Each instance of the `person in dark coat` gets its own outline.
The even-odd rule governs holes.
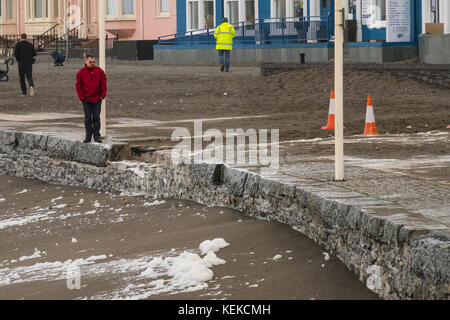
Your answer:
[[[90,143],[93,135],[95,142],[100,143],[102,142],[100,138],[100,119],[102,100],[105,99],[107,91],[107,81],[105,73],[101,68],[95,66],[95,58],[91,55],[86,55],[85,66],[79,70],[76,76],[76,90],[80,101],[82,101],[85,115],[85,129],[86,135],[83,143]]]
[[[21,40],[16,46],[14,51],[14,55],[18,63],[19,75],[21,88],[23,97],[27,95],[27,89],[25,81],[25,75],[27,79],[29,87],[29,93],[32,97],[35,93],[34,88],[34,84],[32,74],[32,65],[35,61],[34,56],[36,56],[36,52],[34,47],[31,43],[27,41],[27,34],[21,34]]]
[[[65,56],[63,55],[57,51],[53,51],[51,54],[51,55],[54,60],[54,66],[63,66],[63,62],[65,61]]]

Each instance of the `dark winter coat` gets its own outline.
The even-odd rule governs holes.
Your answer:
[[[16,46],[14,51],[14,55],[17,61],[22,64],[25,65],[30,65],[34,63],[35,61],[34,56],[36,56],[36,52],[33,45],[29,42],[25,40],[19,42]]]

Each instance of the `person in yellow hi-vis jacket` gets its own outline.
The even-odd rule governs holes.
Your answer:
[[[218,50],[219,60],[221,65],[220,70],[228,72],[230,67],[230,54],[232,49],[233,39],[235,36],[235,30],[233,26],[229,24],[227,18],[223,18],[221,23],[216,29],[214,35],[217,41],[216,44],[216,50]]]

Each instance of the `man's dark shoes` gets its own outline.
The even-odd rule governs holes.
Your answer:
[[[225,67],[223,63],[220,68],[220,71],[223,72]]]
[[[96,138],[93,140],[97,143],[102,143],[102,140],[100,138]]]
[[[83,140],[83,143],[90,143],[91,141],[91,139],[87,139],[87,138]]]

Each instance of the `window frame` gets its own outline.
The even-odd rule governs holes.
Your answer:
[[[169,8],[168,12],[162,12],[161,9],[161,1],[165,1],[163,0],[157,0],[156,3],[156,17],[159,18],[166,18],[170,17],[171,10],[170,5],[170,0],[165,0],[168,1]]]
[[[26,0],[25,3],[25,21],[26,23],[33,22],[47,22],[52,21],[56,19],[58,19],[58,17],[53,17],[53,13],[51,12],[52,0],[42,0],[42,17],[36,17],[36,11],[35,0]]]
[[[132,0],[133,2],[133,9],[134,13],[132,14],[124,14],[123,11],[123,0],[115,0],[116,6],[116,10],[117,14],[112,15],[108,13],[108,7],[107,8],[105,20],[108,21],[136,20],[136,0]],[[108,2],[107,5],[108,6]]]
[[[4,16],[4,20],[7,22],[15,21],[16,10],[14,1],[13,0],[7,0],[5,1]],[[8,9],[12,9],[11,10],[11,17],[9,17],[9,13]],[[10,5],[11,7],[9,8],[8,3],[10,1]]]
[[[201,30],[205,29],[204,5],[204,2],[209,1],[213,2],[213,27],[212,27],[208,29],[213,29],[217,26],[216,23],[217,8],[216,7],[216,1],[210,0],[186,0],[186,32],[190,32],[196,30]],[[196,2],[198,5],[198,28],[196,29],[192,29],[190,23],[191,18],[190,16],[189,3],[193,3],[191,2]]]

